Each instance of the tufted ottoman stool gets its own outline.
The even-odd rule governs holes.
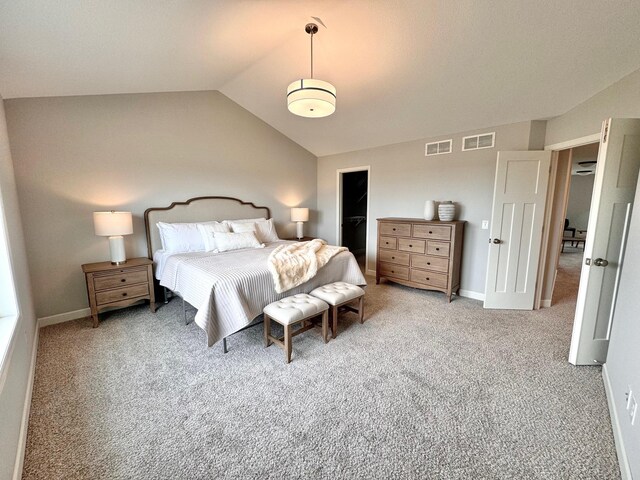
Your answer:
[[[339,307],[345,306],[345,309],[359,313],[360,324],[364,322],[364,297],[365,291],[361,288],[355,285],[344,282],[335,282],[315,289],[309,294],[320,299],[332,306],[332,316],[331,323],[332,337],[336,339],[337,333],[337,319]],[[345,305],[355,301],[358,300],[358,309]]]
[[[269,346],[272,341],[284,350],[286,363],[290,363],[292,350],[292,337],[304,332],[314,327],[314,323],[309,320],[322,314],[322,335],[325,343],[327,343],[328,323],[328,311],[329,305],[318,298],[305,294],[297,294],[272,303],[268,305],[264,309],[264,337],[265,347]],[[271,335],[271,319],[283,326],[284,330],[284,338],[278,339]],[[302,327],[292,332],[292,326],[302,322]]]

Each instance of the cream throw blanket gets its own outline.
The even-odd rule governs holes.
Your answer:
[[[281,245],[275,248],[268,258],[268,268],[272,275],[277,293],[285,292],[304,283],[315,276],[320,268],[327,264],[332,257],[343,251],[347,251],[347,247],[329,246],[324,240],[316,239],[312,241]]]

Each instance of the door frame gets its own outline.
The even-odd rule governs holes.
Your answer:
[[[342,243],[342,230],[341,226],[342,220],[342,193],[343,187],[342,178],[344,173],[350,173],[354,172],[367,171],[367,192],[366,235],[365,258],[365,273],[369,273],[369,253],[370,241],[369,237],[370,227],[370,208],[371,186],[371,168],[370,164],[365,166],[352,167],[337,169],[336,173],[336,242],[339,247]]]

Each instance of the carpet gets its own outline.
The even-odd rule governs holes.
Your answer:
[[[339,479],[477,479],[618,479],[619,472],[600,367],[572,367],[567,361],[576,294],[562,295],[563,283],[558,286],[554,307],[537,311],[487,311],[479,301],[456,297],[449,305],[443,295],[384,283],[377,286],[370,276],[365,303],[366,322],[360,325],[352,312],[341,316],[338,338],[324,345],[316,328],[294,338],[292,364],[285,365],[282,351],[274,345],[263,349],[260,326],[235,335],[229,339],[229,354],[223,354],[219,345],[207,350],[205,334],[194,324],[182,325],[179,299],[163,306],[153,315],[145,305],[107,314],[95,330],[87,318],[41,329],[24,470],[24,479],[193,479],[206,478],[261,479],[270,478]]]

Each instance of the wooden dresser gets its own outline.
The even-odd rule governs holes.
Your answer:
[[[449,303],[453,292],[458,293],[460,288],[460,272],[464,226],[464,221],[443,222],[439,221],[430,221],[414,218],[379,218],[378,223],[378,246],[376,262],[376,284],[383,278],[398,283],[416,288],[441,291],[446,293]]]
[[[155,312],[155,301],[153,275],[152,267],[154,263],[150,259],[142,257],[138,258],[128,259],[126,263],[121,265],[113,265],[109,262],[90,263],[81,265],[85,276],[93,326],[97,327],[99,323],[98,315],[101,310],[114,307],[125,307],[145,299],[149,299],[151,312]]]

